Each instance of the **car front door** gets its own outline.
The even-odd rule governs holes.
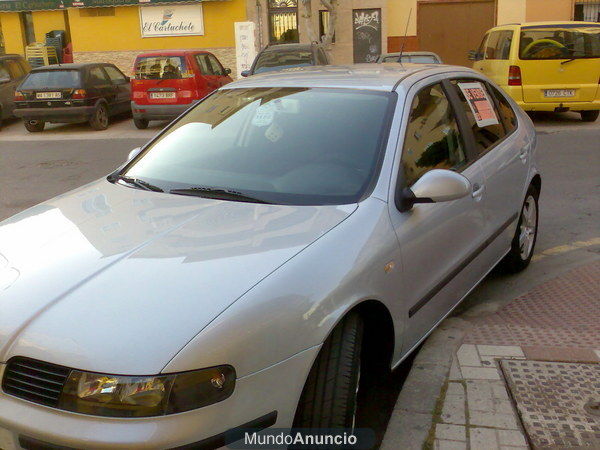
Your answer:
[[[475,151],[486,178],[486,218],[489,224],[488,235],[498,237],[497,241],[492,243],[500,252],[509,248],[525,191],[530,163],[529,158],[535,142],[533,137],[519,129],[517,116],[506,96],[498,89],[482,80],[467,78],[462,78],[450,81],[459,98],[473,136]],[[480,89],[485,99],[479,101],[488,102],[484,110],[488,110],[488,118],[477,117],[477,108],[473,109],[465,95],[469,88]]]
[[[212,67],[212,71],[217,77],[219,87],[224,85],[230,83],[232,80],[226,72],[224,68],[217,58],[214,55],[210,54],[208,58]]]
[[[415,204],[410,210],[402,212],[396,208],[394,201],[390,201],[390,215],[402,252],[402,273],[405,291],[399,294],[406,307],[407,325],[403,345],[403,354],[414,347],[464,296],[485,274],[489,268],[481,266],[478,261],[480,249],[485,240],[486,226],[484,211],[485,178],[480,164],[474,162],[464,116],[457,113],[456,96],[451,90],[448,82],[439,77],[424,79],[409,90],[405,105],[405,133],[398,168],[395,193],[399,193],[405,188],[410,188],[424,173],[434,169],[446,169],[461,173],[470,181],[473,190],[468,196],[449,202]]]
[[[197,61],[204,79],[206,81],[207,89],[206,95],[211,92],[220,87],[220,83],[219,76],[214,72],[213,67],[209,58],[209,54],[204,53],[196,55]]]
[[[94,91],[94,96],[95,96],[105,99],[108,105],[108,110],[110,116],[119,111],[115,109],[117,98],[117,91],[111,82],[107,74],[101,66],[95,66],[89,69],[88,80],[89,85]]]
[[[130,110],[131,90],[130,83],[127,77],[118,69],[114,66],[108,65],[103,67],[104,68],[113,85],[113,89],[116,90],[116,97],[115,110],[121,113]]]

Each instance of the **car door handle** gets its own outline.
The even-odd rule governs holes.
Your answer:
[[[529,152],[529,147],[527,146],[525,146],[520,149],[519,156],[522,161],[525,162],[527,161],[527,157]]]
[[[480,185],[479,183],[474,183],[472,187],[472,197],[476,199],[480,199],[484,191],[484,185]]]

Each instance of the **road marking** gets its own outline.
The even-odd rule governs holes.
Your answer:
[[[600,245],[600,237],[596,237],[589,240],[583,241],[578,241],[568,244],[558,246],[548,249],[536,254],[532,257],[532,261],[538,261],[548,256],[554,256],[568,252],[574,250],[581,248],[592,247],[590,246]]]

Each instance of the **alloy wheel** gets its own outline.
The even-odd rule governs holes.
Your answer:
[[[526,200],[523,207],[521,223],[519,233],[519,245],[520,255],[523,260],[527,259],[532,251],[535,239],[537,224],[537,209],[535,199],[530,194]]]

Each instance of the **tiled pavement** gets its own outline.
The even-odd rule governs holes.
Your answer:
[[[572,448],[577,445],[600,449],[600,416],[591,415],[584,410],[584,403],[600,400],[600,262],[595,262],[572,271],[538,287],[508,304],[496,313],[476,320],[454,357],[446,387],[442,391],[433,421],[434,449],[463,449]],[[509,382],[507,391],[506,377]]]

